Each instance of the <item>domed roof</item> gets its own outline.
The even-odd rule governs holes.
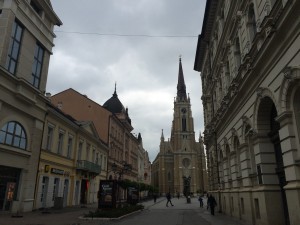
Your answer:
[[[125,108],[124,107],[118,98],[118,96],[116,92],[116,86],[115,89],[113,96],[104,103],[103,107],[105,108],[111,112],[117,114],[115,113],[120,113],[125,112]]]

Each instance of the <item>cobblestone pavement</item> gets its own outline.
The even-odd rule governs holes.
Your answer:
[[[179,199],[175,198],[172,199],[174,206],[166,207],[166,198],[158,198],[156,203],[149,201],[141,203],[146,207],[143,211],[135,213],[118,220],[100,220],[98,219],[90,220],[79,218],[90,211],[94,211],[98,206],[95,204],[84,207],[70,207],[59,210],[51,209],[47,211],[42,211],[38,210],[33,212],[23,213],[18,217],[14,217],[10,214],[0,214],[0,225],[115,225],[113,224],[120,225],[248,225],[225,215],[217,213],[213,217],[205,208],[200,208],[197,198],[192,198],[189,205],[184,197]]]

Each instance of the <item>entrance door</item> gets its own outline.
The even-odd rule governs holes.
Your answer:
[[[84,180],[84,178],[81,182],[81,188],[80,203],[82,204],[86,204],[87,202],[87,180]]]
[[[5,210],[10,211],[13,200],[16,199],[17,192],[21,170],[22,169],[12,168],[13,167],[0,166],[0,211]]]

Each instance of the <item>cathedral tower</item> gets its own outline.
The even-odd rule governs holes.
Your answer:
[[[182,66],[181,57],[179,60],[179,67],[177,89],[177,95],[174,100],[174,111],[171,132],[171,138],[166,141],[162,130],[160,145],[160,150],[153,164],[152,173],[153,171],[153,185],[159,189],[159,192],[164,193],[168,192],[186,194],[190,192],[196,193],[204,191],[203,174],[203,170],[205,170],[204,151],[203,144],[200,139],[199,142],[195,141],[195,136],[194,125],[191,108],[190,99],[186,92],[186,88]]]

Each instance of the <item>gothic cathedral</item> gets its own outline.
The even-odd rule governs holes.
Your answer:
[[[191,108],[190,98],[187,96],[181,60],[181,57],[179,60],[179,68],[177,90],[177,95],[174,101],[174,112],[171,131],[171,138],[166,141],[164,137],[163,131],[162,131],[160,143],[160,150],[153,163],[152,168],[152,185],[157,188],[159,193],[165,193],[170,192],[173,194],[189,195],[189,193],[201,193],[206,190],[205,186],[206,171],[204,149],[203,143],[201,135],[200,135],[198,143],[195,139],[194,125]]]

